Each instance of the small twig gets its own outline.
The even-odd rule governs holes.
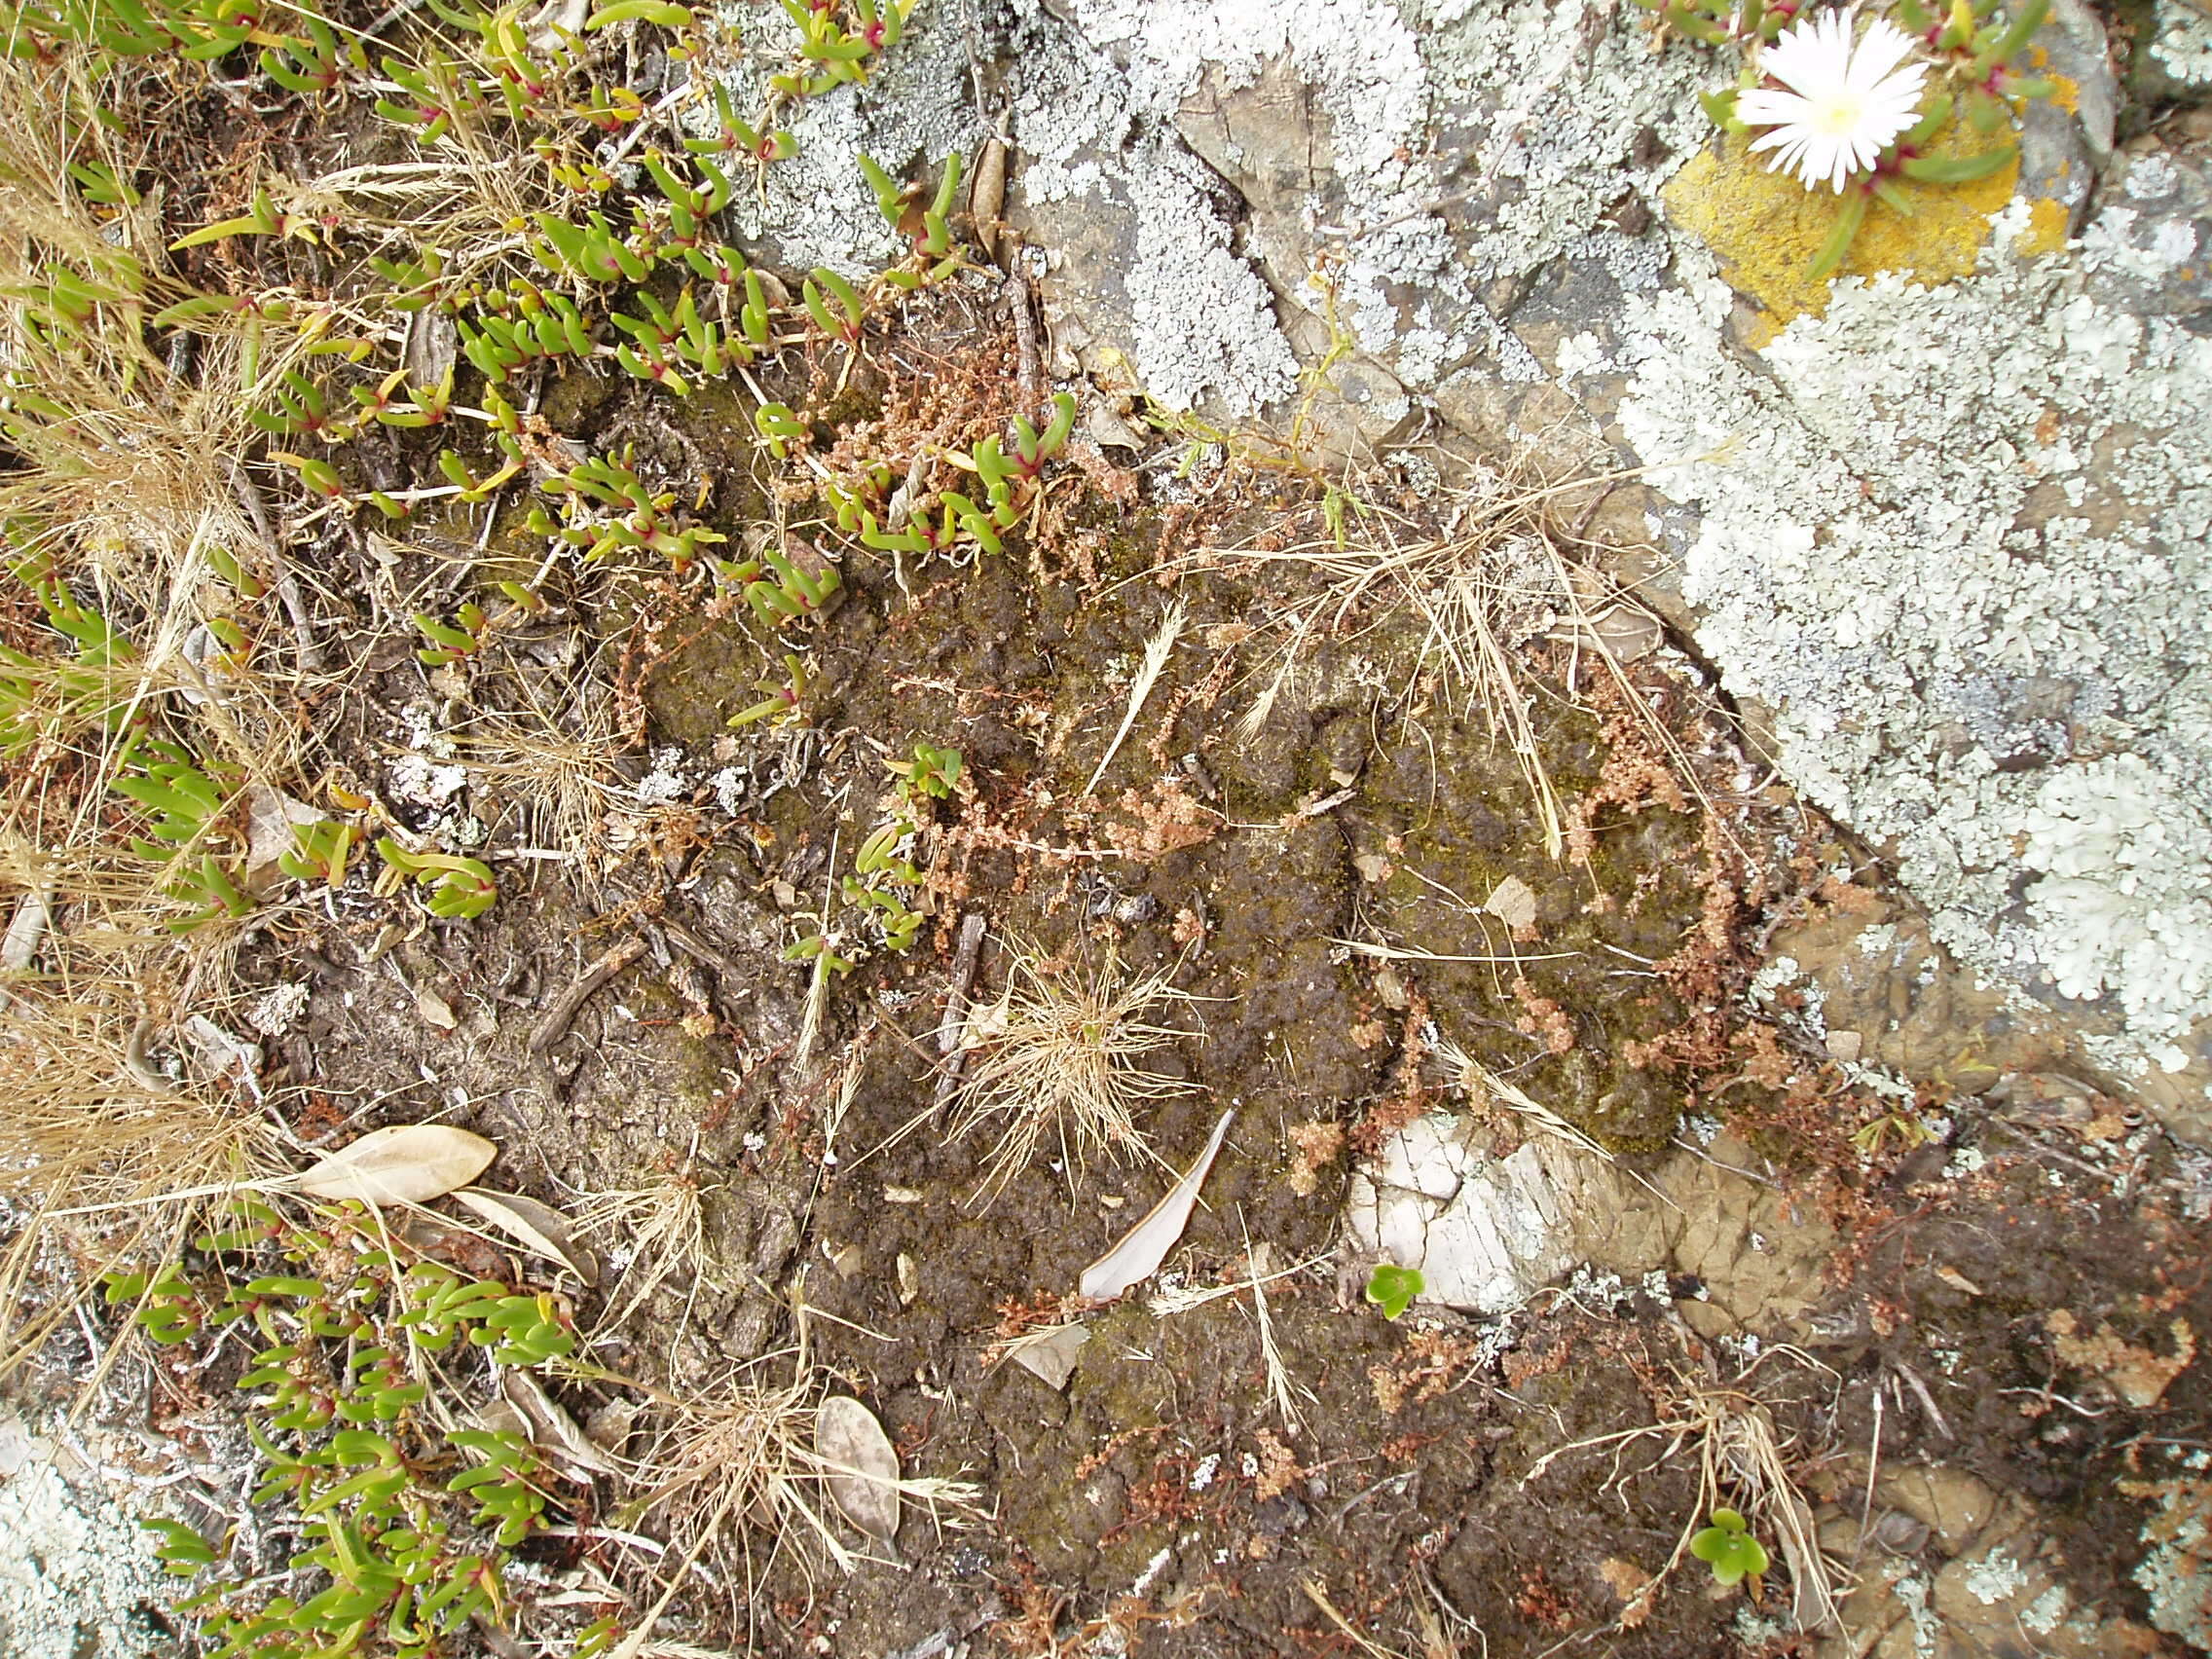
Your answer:
[[[987,920],[981,911],[972,911],[963,918],[957,939],[943,1015],[937,1036],[940,1068],[932,1104],[932,1115],[940,1116],[959,1085],[967,1052],[959,1046],[969,993],[975,977]]]
[[[1948,1440],[1957,1439],[1925,1384],[1915,1372],[1901,1363],[1893,1362],[1893,1368],[1904,1381],[1928,1415],[1935,1428]]]
[[[304,674],[319,674],[324,666],[300,587],[258,490],[244,467],[236,467],[232,474],[233,493],[249,517],[264,552],[276,571],[275,587],[290,624],[300,670]]]
[[[1041,420],[1044,398],[1044,386],[1038,337],[1029,285],[1025,276],[1016,271],[1009,276],[1003,290],[1014,313],[1018,358],[1018,380],[1024,416],[1034,421]]]
[[[1877,1379],[1872,1394],[1872,1424],[1870,1435],[1869,1456],[1861,1528],[1852,1558],[1851,1567],[1856,1571],[1873,1517],[1874,1491],[1880,1460],[1882,1431],[1885,1408],[1882,1389]]]
[[[615,976],[644,953],[646,947],[643,935],[633,935],[614,944],[592,964],[577,980],[556,998],[528,1040],[529,1052],[540,1057],[564,1035],[584,1003]]]

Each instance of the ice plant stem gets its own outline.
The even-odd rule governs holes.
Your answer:
[[[1824,280],[1840,266],[1863,222],[1872,194],[1871,179],[1844,195],[1835,225],[1808,271],[1808,277],[1813,280]]]

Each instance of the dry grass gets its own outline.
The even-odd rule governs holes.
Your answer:
[[[279,1137],[260,1109],[162,1022],[135,1011],[147,986],[90,979],[36,987],[16,980],[11,1005],[0,1019],[0,1212],[10,1238],[0,1261],[0,1377],[24,1363],[111,1268],[169,1261],[225,1189],[273,1174],[279,1166]]]
[[[145,344],[147,314],[185,292],[166,274],[157,194],[101,207],[76,189],[68,169],[90,164],[124,178],[144,175],[117,130],[147,131],[121,86],[101,83],[83,54],[0,63],[0,341],[8,466],[0,474],[0,520],[8,524],[10,565],[28,557],[122,642],[110,652],[76,651],[24,610],[12,575],[10,644],[29,658],[11,702],[0,815],[0,920],[10,929],[0,977],[0,1190],[9,1246],[0,1267],[0,1374],[25,1361],[107,1268],[170,1257],[203,1212],[205,1194],[276,1169],[279,1141],[251,1081],[203,1062],[189,1035],[195,1015],[225,1021],[236,930],[218,925],[181,941],[165,930],[181,906],[165,889],[173,871],[128,849],[128,818],[110,793],[126,722],[143,723],[250,780],[283,775],[298,746],[286,687],[234,675],[215,685],[187,648],[197,625],[222,603],[206,556],[219,543],[253,565],[258,537],[232,490],[235,471],[251,439],[241,337],[222,328],[195,338],[190,356],[156,356]],[[204,846],[237,843],[235,809],[211,824]],[[272,343],[257,372],[279,374],[290,348]],[[125,117],[112,127],[90,116],[102,107]]]
[[[1441,528],[1364,505],[1343,535],[1273,550],[1230,547],[1221,553],[1240,561],[1307,566],[1325,583],[1320,592],[1287,608],[1275,617],[1282,644],[1268,681],[1235,728],[1244,742],[1255,738],[1314,642],[1395,615],[1417,616],[1424,628],[1405,691],[1437,675],[1461,712],[1480,710],[1494,738],[1509,747],[1527,787],[1549,853],[1557,859],[1567,847],[1567,817],[1544,757],[1532,712],[1537,700],[1520,666],[1527,646],[1547,639],[1567,641],[1623,687],[1628,676],[1614,645],[1618,616],[1646,614],[1632,595],[1582,561],[1591,545],[1561,517],[1565,505],[1603,498],[1595,494],[1632,473],[1544,479],[1525,456],[1500,472],[1484,473],[1458,495]],[[1695,791],[1694,778],[1674,737],[1631,696],[1656,743]]]
[[[978,1050],[953,1104],[951,1133],[957,1138],[978,1133],[994,1135],[978,1196],[994,1198],[1051,1143],[1069,1181],[1101,1153],[1117,1161],[1161,1161],[1139,1121],[1150,1105],[1199,1090],[1198,1086],[1148,1070],[1139,1062],[1188,1034],[1159,1020],[1162,1010],[1198,1000],[1171,985],[1176,966],[1129,978],[1116,958],[1048,974],[1033,951],[1016,946],[1009,952],[1008,983],[998,1002],[972,1011],[965,1041]]]
[[[813,1441],[824,1382],[807,1355],[804,1308],[799,1309],[800,1346],[736,1369],[712,1390],[689,1396],[663,1395],[643,1451],[624,1460],[630,1500],[614,1513],[619,1527],[656,1529],[680,1560],[660,1604],[636,1626],[632,1641],[642,1644],[693,1566],[705,1563],[729,1597],[733,1624],[742,1599],[749,1630],[756,1632],[757,1588],[776,1555],[789,1551],[804,1572],[825,1560],[849,1572],[863,1560],[840,1528],[829,1482],[846,1470],[820,1456]],[[895,1483],[900,1497],[930,1508],[968,1506],[977,1494],[967,1482],[903,1477]],[[780,1384],[760,1381],[767,1369],[788,1358],[791,1380]],[[749,1544],[763,1537],[771,1541],[771,1562],[756,1562]]]
[[[1838,1570],[1819,1549],[1811,1507],[1791,1477],[1768,1409],[1751,1389],[1753,1372],[1777,1357],[1827,1371],[1794,1347],[1777,1346],[1765,1351],[1728,1384],[1685,1382],[1678,1396],[1666,1402],[1659,1420],[1560,1446],[1540,1456],[1520,1482],[1524,1489],[1538,1481],[1555,1460],[1584,1450],[1611,1449],[1618,1482],[1621,1455],[1634,1444],[1661,1443],[1660,1462],[1693,1449],[1699,1462],[1699,1501],[1685,1519],[1667,1563],[1623,1612],[1615,1629],[1640,1625],[1667,1581],[1689,1554],[1690,1542],[1714,1509],[1726,1503],[1749,1518],[1751,1535],[1777,1546],[1771,1553],[1787,1567],[1791,1585],[1791,1614],[1799,1629],[1814,1633],[1836,1628]]]
[[[683,1311],[669,1346],[680,1343],[700,1290],[719,1288],[706,1235],[702,1190],[689,1161],[655,1186],[586,1195],[575,1210],[575,1230],[580,1237],[590,1237],[603,1250],[613,1244],[630,1258],[618,1292],[610,1300],[602,1323],[610,1328],[648,1304],[657,1291],[674,1280],[686,1286]]]

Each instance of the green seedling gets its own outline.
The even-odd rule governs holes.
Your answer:
[[[810,684],[802,658],[794,653],[785,653],[783,660],[786,676],[780,681],[770,677],[757,682],[755,688],[766,693],[762,700],[730,717],[726,723],[730,728],[740,728],[764,721],[772,725],[795,724],[802,717],[802,703]]]
[[[1424,1280],[1421,1272],[1385,1262],[1377,1264],[1372,1270],[1365,1290],[1365,1301],[1381,1308],[1386,1320],[1396,1321],[1424,1290]]]
[[[1711,1567],[1716,1583],[1729,1588],[1749,1576],[1755,1581],[1769,1569],[1769,1553],[1750,1534],[1744,1516],[1730,1508],[1717,1508],[1712,1513],[1710,1526],[1696,1533],[1690,1544],[1691,1554]]]
[[[764,165],[796,154],[796,141],[790,132],[779,130],[764,133],[736,114],[727,85],[717,83],[712,96],[719,128],[714,137],[686,139],[683,147],[694,156],[742,155]]]
[[[801,30],[801,58],[812,68],[771,76],[771,89],[783,96],[794,98],[817,95],[839,85],[866,81],[869,58],[898,42],[916,0],[857,0],[852,11],[857,27],[847,27],[834,7],[810,5],[807,0],[783,0],[785,9]]]
[[[689,9],[671,0],[615,0],[610,4],[600,8],[588,16],[584,24],[585,33],[590,33],[624,22],[636,21],[673,30],[689,30],[695,20]]]
[[[366,74],[368,67],[366,52],[358,36],[342,48],[329,25],[311,12],[303,11],[290,16],[307,32],[305,38],[288,35],[261,51],[258,61],[263,73],[278,85],[302,96],[320,96],[337,92],[343,86],[350,68]]]
[[[851,283],[826,267],[818,267],[802,284],[802,297],[807,313],[824,333],[843,341],[849,346],[857,346],[862,338],[865,322],[865,308],[861,296]],[[834,300],[837,310],[832,313],[829,300]]]
[[[635,345],[616,348],[615,358],[631,374],[662,384],[680,396],[688,394],[689,385],[670,366],[671,357],[709,377],[720,377],[732,362],[750,362],[755,354],[750,344],[723,331],[720,326],[700,316],[692,291],[686,286],[673,310],[648,292],[641,291],[636,298],[648,314],[641,318],[618,313],[609,317],[616,328],[630,335]]]
[[[807,429],[789,406],[778,402],[761,403],[756,411],[754,424],[756,431],[772,455],[779,460],[788,458],[790,444],[805,441]]]
[[[325,461],[282,451],[270,451],[269,459],[289,467],[309,491],[331,501],[343,500],[346,491],[342,477],[331,463]]]
[[[912,944],[924,916],[910,907],[897,889],[919,890],[925,877],[904,853],[917,830],[912,822],[898,817],[876,828],[855,854],[853,872],[843,878],[839,888],[845,903],[863,910],[880,926],[886,949],[903,952]]]
[[[533,219],[540,238],[533,246],[537,261],[557,276],[572,276],[593,283],[645,282],[649,275],[653,259],[651,248],[638,249],[616,235],[602,213],[591,212],[580,227],[542,211]]]
[[[215,1564],[218,1558],[196,1530],[180,1522],[164,1518],[140,1519],[138,1525],[143,1530],[157,1534],[161,1540],[155,1548],[156,1558],[172,1576],[189,1577]]]
[[[292,825],[291,831],[295,845],[293,850],[280,855],[277,862],[281,873],[300,881],[320,881],[334,890],[345,885],[355,834],[350,826],[332,820],[320,820],[313,823]]]
[[[278,438],[308,433],[340,442],[354,435],[351,425],[334,419],[322,388],[297,370],[287,371],[274,393],[274,408],[246,410],[246,419],[263,431]]]
[[[212,224],[186,235],[170,244],[171,252],[248,235],[283,237],[290,231],[292,222],[289,215],[276,207],[268,189],[258,190],[247,213]]]
[[[426,889],[425,906],[432,915],[445,919],[472,919],[491,907],[498,894],[491,868],[476,859],[433,853],[412,853],[389,835],[377,841],[377,851],[388,866]]]
[[[836,949],[837,936],[818,933],[794,942],[781,953],[781,960],[790,963],[808,963],[812,965],[814,980],[825,981],[830,974],[845,975],[857,966],[857,959],[843,956]]]
[[[472,123],[489,112],[472,77],[465,76],[430,43],[425,41],[420,52],[420,62],[414,65],[387,55],[381,60],[381,71],[396,97],[379,96],[373,106],[378,116],[410,130],[420,146],[434,146],[451,131],[457,115]]]
[[[522,283],[512,292],[485,296],[484,309],[475,315],[456,318],[461,354],[493,385],[503,384],[513,372],[534,362],[568,356],[589,359],[595,348],[591,328],[574,302],[562,295],[547,295],[530,283]]]
[[[626,448],[620,457],[591,457],[566,474],[541,481],[539,489],[563,499],[563,520],[557,521],[541,508],[533,508],[525,521],[530,530],[576,549],[586,561],[597,561],[617,551],[640,550],[660,554],[680,572],[687,571],[705,547],[725,541],[724,535],[703,526],[682,524],[676,517],[674,492],[650,492],[629,465],[632,452]],[[620,516],[608,518],[599,508],[615,510]]]
[[[63,728],[94,720],[113,728],[128,706],[128,698],[112,682],[111,671],[136,656],[128,639],[99,612],[81,606],[39,558],[18,561],[14,570],[39,602],[49,625],[70,645],[68,657],[44,657],[0,645],[0,755],[15,755],[36,740],[52,719]]]
[[[902,789],[910,802],[918,803],[921,798],[948,799],[955,792],[962,769],[962,757],[958,749],[937,747],[917,740],[910,761],[886,761],[886,768],[902,780]]]
[[[723,565],[722,572],[727,580],[741,585],[747,599],[761,621],[772,628],[797,618],[820,615],[842,585],[838,568],[825,562],[819,570],[807,571],[773,546],[764,548],[758,560]]]
[[[419,631],[430,642],[430,646],[417,650],[418,660],[429,667],[447,666],[476,654],[483,645],[487,618],[483,609],[472,602],[463,602],[450,624],[427,613],[415,613],[412,618]]]
[[[1022,476],[1035,480],[1041,475],[1045,462],[1059,453],[1072,432],[1077,407],[1073,396],[1062,391],[1051,399],[1053,415],[1041,433],[1018,414],[1014,420],[1016,464]]]
[[[136,772],[118,772],[111,787],[150,815],[152,841],[136,840],[131,845],[143,857],[161,862],[180,848],[204,836],[225,808],[227,790],[180,747],[154,737],[135,737],[122,750],[121,764],[137,768]]]
[[[163,892],[188,907],[189,914],[164,923],[171,934],[186,935],[212,921],[224,918],[239,919],[251,913],[255,905],[239,885],[230,867],[211,853],[202,853],[196,859],[188,855],[173,866],[171,875]]]
[[[226,546],[211,542],[203,550],[203,556],[210,571],[241,600],[254,601],[261,599],[267,591],[266,584],[242,567],[234,554]]]
[[[507,483],[525,470],[526,457],[518,439],[511,434],[496,430],[492,434],[495,447],[501,453],[502,464],[483,479],[476,478],[466,461],[453,450],[442,450],[437,457],[437,464],[442,474],[459,492],[459,498],[462,503],[475,504],[487,501]]]

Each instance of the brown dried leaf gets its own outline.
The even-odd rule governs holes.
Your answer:
[[[828,1486],[839,1509],[866,1533],[888,1545],[897,1534],[900,1507],[898,1456],[879,1420],[864,1404],[849,1396],[830,1396],[818,1407],[815,1451],[829,1467]]]
[[[351,1198],[373,1203],[423,1203],[469,1184],[498,1155],[493,1142],[469,1131],[443,1124],[408,1124],[376,1129],[349,1144],[295,1179],[296,1190],[313,1197],[336,1199]]]
[[[533,1372],[510,1367],[501,1374],[501,1388],[506,1400],[528,1420],[530,1443],[558,1460],[584,1470],[613,1475],[623,1472],[589,1437],[569,1412],[552,1397]]]
[[[548,1205],[528,1197],[470,1187],[460,1189],[449,1196],[534,1253],[567,1268],[587,1289],[596,1287],[600,1278],[597,1258],[574,1242],[568,1219]]]
[[[1485,903],[1484,909],[1517,933],[1534,925],[1537,915],[1537,900],[1533,889],[1519,877],[1508,875],[1495,886]]]
[[[1623,1628],[1634,1629],[1644,1623],[1650,1614],[1654,1580],[1652,1574],[1632,1562],[1617,1557],[1606,1559],[1600,1567],[1600,1574],[1613,1594],[1625,1604],[1619,1620]]]
[[[1064,1390],[1078,1360],[1081,1349],[1091,1334],[1083,1324],[1043,1327],[1028,1333],[1007,1346],[1003,1357],[1022,1366],[1056,1390]]]

